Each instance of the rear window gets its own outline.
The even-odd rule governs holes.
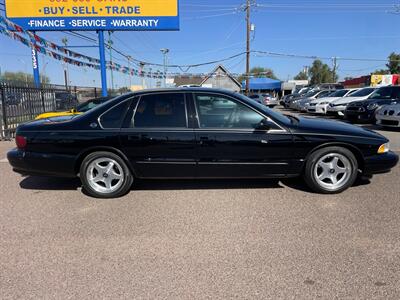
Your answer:
[[[103,114],[100,118],[100,122],[102,127],[108,129],[119,129],[121,126],[126,113],[127,113],[129,107],[130,101],[131,100],[128,100],[118,104]]]

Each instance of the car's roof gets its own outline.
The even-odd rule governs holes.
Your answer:
[[[213,92],[224,93],[233,94],[234,92],[230,90],[226,89],[209,88],[201,87],[178,87],[174,88],[166,88],[148,89],[132,92],[132,94],[141,94],[152,93],[173,92]]]

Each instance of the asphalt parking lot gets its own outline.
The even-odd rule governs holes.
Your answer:
[[[0,287],[2,299],[53,298],[173,299],[233,298],[244,299],[400,299],[400,200],[399,191],[400,165],[390,173],[376,176],[370,181],[359,182],[356,186],[339,195],[325,196],[311,193],[299,179],[281,181],[273,180],[139,181],[128,196],[114,200],[99,200],[88,197],[81,192],[78,180],[25,177],[13,173],[5,158],[6,151],[14,146],[12,142],[0,142]],[[400,151],[400,131],[380,131],[391,140],[393,150]]]

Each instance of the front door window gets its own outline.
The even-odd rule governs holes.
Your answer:
[[[266,118],[252,109],[239,102],[231,100],[231,99],[217,95],[204,95],[200,94],[195,96],[195,100],[199,121],[199,127],[202,129],[214,128],[231,129],[256,129],[259,125],[261,121]]]

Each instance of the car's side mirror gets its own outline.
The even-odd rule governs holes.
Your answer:
[[[269,123],[268,119],[264,119],[258,124],[256,129],[259,130],[263,130],[267,131],[271,129],[270,123]]]

